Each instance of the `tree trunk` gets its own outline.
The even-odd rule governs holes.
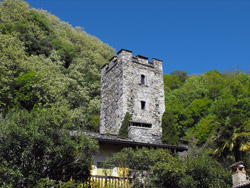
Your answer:
[[[236,145],[233,150],[233,153],[235,158],[235,162],[242,161],[242,153],[239,149],[239,147],[240,146]]]

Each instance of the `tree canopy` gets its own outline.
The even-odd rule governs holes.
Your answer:
[[[178,144],[179,139],[181,138],[188,141],[191,138],[197,138],[200,144],[206,144],[209,140],[213,139],[213,147],[217,154],[223,154],[234,155],[236,161],[241,160],[243,156],[241,152],[249,150],[250,118],[250,75],[239,71],[221,73],[215,70],[199,75],[183,76],[185,79],[176,77],[179,75],[186,75],[180,73],[181,71],[174,72],[170,75],[164,75],[166,110],[163,116],[163,135],[162,139],[164,143],[173,144]]]
[[[30,111],[38,106],[42,108],[48,108],[52,105],[67,107],[74,122],[74,126],[89,129],[93,131],[97,131],[99,123],[99,119],[100,93],[100,67],[110,59],[114,54],[114,50],[96,38],[88,34],[78,27],[74,28],[45,11],[30,8],[27,2],[16,0],[5,0],[0,3],[0,59],[1,63],[0,78],[0,112],[4,117],[10,109],[17,106]]]

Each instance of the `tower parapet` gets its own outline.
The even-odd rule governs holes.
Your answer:
[[[161,125],[161,121],[162,115],[165,110],[163,77],[162,66],[162,61],[153,58],[151,63],[148,58],[140,55],[133,56],[132,51],[122,49],[117,54],[117,56],[111,58],[110,62],[102,67],[101,74],[101,107],[100,130],[101,134],[109,133],[112,134],[118,134],[121,124],[127,111],[132,115],[132,120],[129,124],[129,138],[135,141],[141,142],[158,143],[160,142],[162,132]]]

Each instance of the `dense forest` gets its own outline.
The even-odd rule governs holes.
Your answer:
[[[86,181],[90,174],[90,167],[93,155],[98,149],[97,143],[93,140],[82,134],[72,137],[71,130],[84,130],[98,132],[99,126],[100,91],[100,67],[107,62],[115,54],[115,50],[95,37],[88,34],[80,27],[73,27],[47,12],[30,7],[27,2],[19,0],[2,0],[0,4],[0,187],[42,187],[43,181],[47,184],[53,180],[63,180],[75,179],[81,174],[81,181]],[[139,171],[150,170],[155,175],[148,177],[147,188],[157,184],[161,187],[231,187],[230,173],[227,168],[233,162],[242,160],[249,165],[250,133],[250,75],[239,71],[221,73],[213,69],[205,74],[197,75],[188,75],[183,71],[175,71],[168,75],[164,75],[164,82],[166,110],[163,116],[163,134],[162,139],[163,143],[177,145],[187,140],[192,146],[188,154],[179,159],[170,155],[164,151],[152,151],[145,149],[131,152],[130,148],[111,158],[107,165],[111,165],[125,159],[131,159],[126,163]],[[147,161],[141,159],[148,155]]]
[[[220,73],[215,70],[213,70],[201,75],[186,76],[188,75],[182,71],[175,71],[170,74],[172,75],[164,75],[166,107],[166,110],[163,116],[163,140],[165,143],[178,144],[181,138],[188,141],[196,138],[199,144],[212,144],[215,150],[218,155],[228,154],[230,153],[234,156],[236,161],[242,160],[244,156],[244,151],[249,150],[250,146],[249,140],[250,124],[250,74],[245,74],[240,71]]]

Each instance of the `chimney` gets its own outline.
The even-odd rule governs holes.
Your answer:
[[[250,182],[248,178],[245,170],[245,166],[243,162],[242,161],[238,161],[240,162],[235,163],[232,165],[230,167],[232,171],[232,178],[233,184],[233,188],[250,188]]]

